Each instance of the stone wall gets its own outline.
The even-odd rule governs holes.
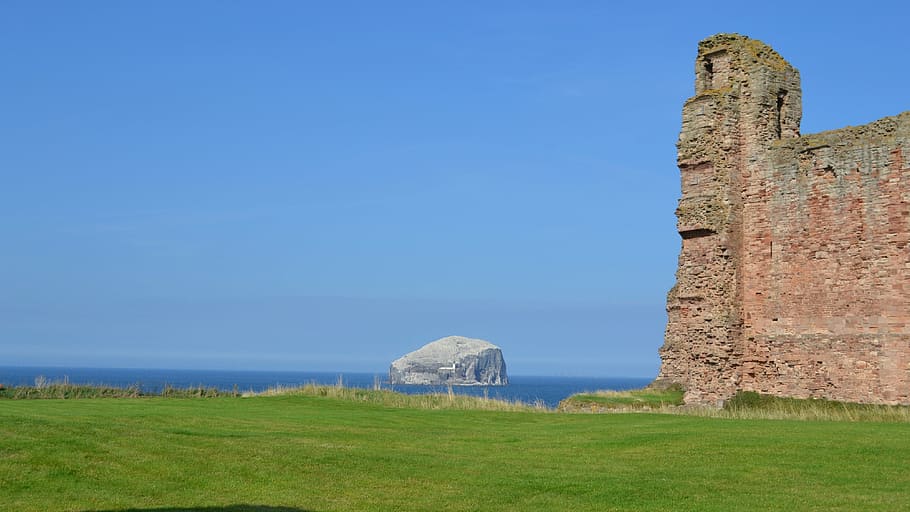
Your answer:
[[[676,284],[668,296],[668,324],[658,381],[682,383],[689,403],[718,404],[740,389],[786,396],[815,397],[874,403],[910,403],[910,167],[903,157],[910,144],[910,112],[862,126],[800,137],[801,95],[798,72],[765,44],[738,35],[718,35],[701,42],[696,63],[696,95],[685,103],[678,150],[682,194],[677,211],[678,227],[682,240]]]

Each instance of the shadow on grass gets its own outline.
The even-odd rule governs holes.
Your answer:
[[[311,512],[304,509],[293,507],[270,506],[260,505],[229,505],[227,506],[195,507],[174,507],[152,508],[133,508],[127,509],[84,511],[87,512]]]

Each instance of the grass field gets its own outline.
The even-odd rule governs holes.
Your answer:
[[[519,409],[503,411],[393,406],[378,400],[290,394],[258,397],[0,400],[0,511],[129,511],[288,512],[340,510],[522,510],[910,510],[910,423],[892,423],[721,419],[667,414],[565,414]]]

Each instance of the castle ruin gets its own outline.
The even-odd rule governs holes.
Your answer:
[[[667,301],[668,320],[658,382],[683,384],[687,403],[718,405],[740,390],[783,396],[885,404],[910,404],[910,158],[910,111],[862,126],[800,136],[801,94],[799,72],[766,44],[738,35],[720,34],[701,41],[696,62],[695,95],[684,104],[678,154],[682,196],[676,211],[682,243],[676,279]]]

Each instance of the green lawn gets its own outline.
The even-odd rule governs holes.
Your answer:
[[[596,415],[506,411],[427,410],[312,396],[265,396],[245,398],[161,398],[0,401],[0,511],[206,510],[210,512],[238,511],[415,510],[649,510],[907,510],[910,506],[910,424],[743,420],[642,413]]]

